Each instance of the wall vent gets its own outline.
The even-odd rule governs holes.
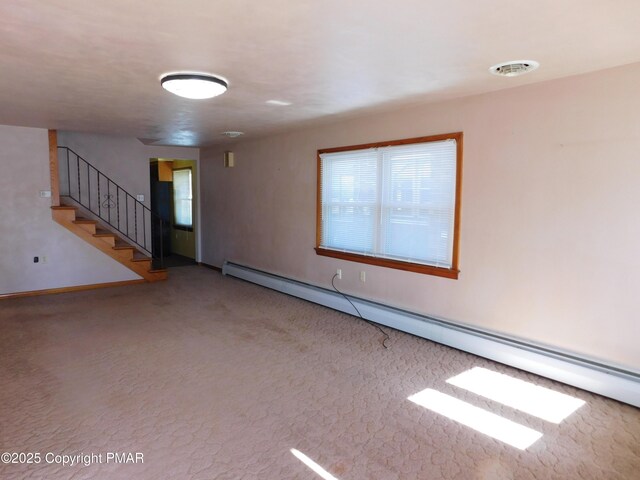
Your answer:
[[[489,71],[494,75],[510,77],[518,76],[533,71],[539,67],[539,63],[532,60],[520,60],[516,61],[513,61],[501,63],[490,67]]]

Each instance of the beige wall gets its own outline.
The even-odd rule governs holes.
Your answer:
[[[0,294],[137,279],[142,278],[52,221],[50,210],[51,198],[39,198],[39,191],[50,189],[48,146],[47,130],[7,126],[0,126],[0,165],[2,169],[0,180]],[[46,263],[32,263],[35,256],[46,256]]]
[[[339,284],[346,292],[421,313],[473,325],[640,370],[638,287],[640,283],[640,182],[640,63],[624,67],[535,85],[347,120],[234,145],[236,168],[223,169],[223,149],[209,148],[202,151],[201,173],[202,183],[203,261],[220,267],[226,259],[329,288],[336,267],[344,271]],[[316,149],[450,132],[464,131],[464,154],[460,264],[461,273],[458,281],[318,257],[315,253]],[[367,283],[359,282],[359,270],[367,271]]]

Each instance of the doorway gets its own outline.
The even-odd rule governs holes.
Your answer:
[[[191,160],[152,158],[150,162],[150,200],[152,212],[162,220],[152,224],[153,252],[154,259],[162,257],[163,266],[169,268],[196,264],[197,217],[196,212],[198,203],[197,192],[197,161]]]

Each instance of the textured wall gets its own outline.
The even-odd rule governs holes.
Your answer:
[[[344,271],[339,286],[349,293],[415,311],[516,336],[640,370],[637,286],[640,282],[640,219],[636,211],[640,201],[640,94],[640,63],[624,67],[530,86],[361,117],[254,140],[247,139],[234,145],[236,168],[223,169],[222,149],[210,148],[202,151],[203,262],[220,266],[226,259],[327,287],[337,267]],[[461,273],[458,281],[319,257],[315,253],[316,149],[442,133],[464,131],[464,150],[460,263]],[[359,270],[367,271],[367,283],[359,282]]]
[[[141,278],[125,267],[80,239],[51,219],[51,198],[39,198],[39,190],[50,190],[48,143],[47,130],[7,126],[0,126],[0,164],[2,168],[0,181],[0,293],[8,293],[136,279]],[[33,256],[46,256],[46,263],[33,263]]]

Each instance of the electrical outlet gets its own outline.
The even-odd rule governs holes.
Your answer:
[[[342,271],[341,269],[337,269],[336,274],[338,279],[342,279]]]
[[[366,282],[366,275],[365,271],[361,271],[360,274],[360,281],[362,282]]]

